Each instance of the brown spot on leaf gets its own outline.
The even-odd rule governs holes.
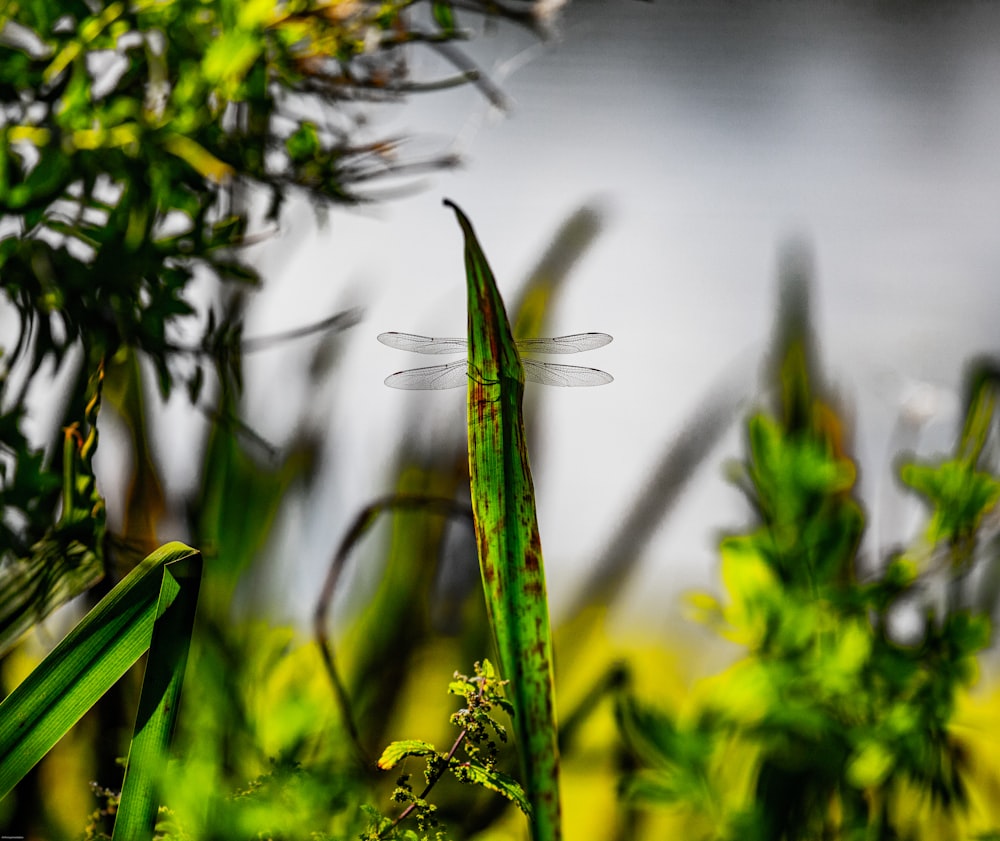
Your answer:
[[[537,573],[540,567],[539,556],[532,546],[525,551],[524,564],[526,570],[533,573]]]
[[[522,588],[525,593],[535,598],[541,597],[544,593],[544,589],[541,581],[536,578],[532,578],[525,581]]]

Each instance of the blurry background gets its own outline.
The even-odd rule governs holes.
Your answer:
[[[331,553],[362,504],[391,490],[403,437],[418,451],[447,435],[464,440],[464,392],[398,392],[381,384],[391,372],[437,361],[385,349],[374,337],[384,330],[459,337],[466,327],[461,235],[440,199],[453,198],[469,215],[509,301],[567,218],[585,204],[602,214],[602,230],[575,267],[551,317],[551,334],[603,330],[616,338],[610,347],[565,361],[604,368],[617,379],[601,389],[528,388],[539,414],[533,462],[549,585],[556,620],[576,594],[582,576],[644,497],[648,480],[673,443],[701,423],[706,404],[728,418],[721,442],[690,470],[689,483],[641,556],[624,615],[647,626],[679,620],[678,594],[693,587],[715,589],[717,533],[744,520],[740,498],[724,479],[724,460],[742,453],[739,400],[753,402],[778,304],[777,281],[784,254],[810,268],[813,314],[824,367],[852,423],[865,503],[878,524],[868,534],[882,546],[908,535],[907,507],[892,498],[891,456],[904,443],[929,453],[952,445],[962,364],[973,354],[996,351],[1000,304],[1000,161],[995,150],[1000,131],[1000,6],[980,3],[879,3],[578,0],[565,8],[551,43],[506,25],[489,30],[466,49],[513,103],[502,118],[471,86],[420,96],[399,107],[362,108],[373,137],[412,136],[414,154],[453,150],[465,161],[461,169],[371,189],[382,201],[355,211],[335,210],[320,227],[306,205],[289,212],[280,235],[257,248],[253,259],[267,281],[250,307],[245,335],[265,335],[307,324],[347,307],[362,306],[365,318],[338,340],[336,364],[320,389],[306,375],[322,336],[293,342],[247,357],[245,419],[279,449],[301,430],[302,416],[325,441],[310,495],[289,497],[272,540],[275,562],[263,589],[277,618],[309,615]],[[184,444],[195,420],[180,394],[152,431],[162,453],[168,498],[179,498],[195,481],[198,462]],[[429,81],[455,72],[419,45],[412,53],[412,76]],[[166,521],[158,538],[179,536]]]

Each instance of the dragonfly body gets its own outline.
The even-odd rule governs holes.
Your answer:
[[[450,363],[401,371],[387,377],[384,383],[392,388],[430,390],[455,388],[466,384],[469,376],[468,362],[465,358]],[[522,357],[525,379],[540,384],[568,387],[595,386],[613,382],[611,374],[593,368],[544,362]],[[558,337],[520,340],[515,343],[519,354],[563,354],[583,352],[601,347],[611,342],[612,336],[602,333],[582,333]],[[467,353],[468,345],[466,339],[450,338],[434,338],[405,333],[387,332],[377,337],[380,342],[395,349],[432,355]]]

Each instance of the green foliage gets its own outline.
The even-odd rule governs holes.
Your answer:
[[[453,14],[429,31],[410,24],[411,1],[331,3],[314,0],[148,0],[104,3],[13,0],[0,9],[0,294],[16,309],[20,333],[0,365],[0,585],[0,651],[59,605],[87,589],[105,573],[107,544],[103,506],[92,471],[102,370],[121,349],[137,352],[153,365],[164,396],[180,382],[196,402],[213,370],[226,392],[242,383],[242,326],[238,295],[197,313],[189,291],[195,278],[252,287],[259,279],[256,270],[237,253],[259,235],[249,234],[254,198],[260,198],[266,219],[275,223],[290,196],[305,196],[319,209],[334,203],[358,203],[360,185],[400,167],[394,141],[358,142],[345,99],[391,100],[422,86],[408,80],[400,51],[417,40],[435,44],[459,37]],[[66,443],[29,441],[23,431],[27,394],[48,361],[58,370],[67,360],[79,369],[57,425],[67,429]],[[445,157],[423,165],[448,165]]]
[[[902,465],[900,472],[901,480],[924,498],[931,508],[933,514],[925,535],[929,546],[947,546],[951,562],[959,572],[964,572],[973,559],[978,530],[984,516],[993,510],[1000,499],[1000,479],[989,472],[978,469],[988,437],[995,407],[996,398],[990,381],[983,381],[974,392],[967,414],[958,451],[953,459],[941,460],[935,464],[910,463]]]
[[[102,695],[148,650],[149,654],[122,793],[115,823],[115,837],[136,840],[152,837],[159,800],[159,777],[173,728],[186,665],[201,572],[201,555],[181,544],[169,544],[148,558],[101,601],[0,705],[0,754],[4,759],[0,773],[0,799],[47,753]]]
[[[497,769],[498,744],[507,742],[507,730],[492,713],[495,707],[510,715],[514,714],[513,706],[503,697],[503,686],[508,682],[499,679],[491,663],[486,660],[475,664],[475,676],[456,674],[447,691],[463,700],[464,706],[451,716],[451,723],[461,731],[449,751],[441,752],[429,743],[419,740],[395,741],[385,748],[377,764],[381,770],[391,770],[410,757],[425,761],[425,787],[419,796],[414,793],[407,773],[399,777],[391,799],[406,806],[393,822],[376,815],[365,839],[409,838],[409,831],[396,828],[405,819],[412,817],[419,829],[415,837],[441,839],[446,837],[436,814],[437,807],[426,798],[445,773],[449,773],[461,783],[479,786],[500,795],[514,803],[526,814],[530,815],[531,809],[524,791],[514,779]],[[461,760],[456,755],[461,746],[466,758]]]
[[[171,757],[163,770],[164,802],[171,812],[170,831],[162,830],[171,841],[192,838],[253,839],[259,837],[337,839],[357,838],[367,824],[359,807],[374,797],[370,790],[371,769],[358,767],[335,713],[315,646],[303,645],[292,631],[259,623],[219,622],[211,618],[211,609],[202,618],[192,646],[191,662]]]
[[[434,18],[445,34],[454,34],[456,23],[452,3],[448,0],[435,0],[432,4],[432,9]]]
[[[693,600],[707,622],[748,649],[745,657],[714,680],[696,708],[683,716],[668,714],[627,693],[618,702],[619,726],[641,769],[625,778],[624,792],[637,802],[667,805],[698,817],[701,837],[778,839],[899,837],[893,806],[918,792],[940,807],[960,811],[967,802],[967,750],[951,729],[958,694],[977,677],[976,655],[990,643],[989,617],[954,605],[942,616],[927,609],[916,641],[900,641],[890,633],[890,619],[921,587],[923,549],[893,557],[877,575],[859,581],[857,553],[863,514],[852,495],[856,469],[844,453],[836,415],[815,395],[800,344],[786,346],[781,369],[784,398],[778,416],[757,413],[748,420],[748,460],[738,478],[759,520],[748,532],[722,540],[722,573],[729,603],[702,596]],[[925,536],[933,554],[940,545],[953,560],[952,580],[971,565],[978,527],[997,499],[998,477],[981,465],[994,402],[988,385],[974,395],[956,457],[930,465],[903,465],[902,478],[932,503],[932,520]]]
[[[397,51],[411,33],[402,14],[408,3],[331,5],[305,0],[296,3],[172,0],[167,2],[111,3],[96,11],[83,2],[62,4],[57,16],[46,2],[8,2],[0,22],[0,94],[7,118],[0,134],[0,212],[9,224],[0,246],[3,291],[18,308],[25,326],[36,330],[31,370],[48,354],[59,359],[77,340],[110,355],[123,343],[143,349],[155,363],[164,393],[172,387],[171,356],[195,353],[209,350],[232,325],[210,324],[198,346],[178,346],[169,329],[194,312],[184,293],[197,273],[254,284],[257,272],[232,254],[245,241],[248,213],[234,204],[235,189],[253,186],[267,194],[267,216],[275,220],[289,194],[302,193],[317,202],[358,202],[354,186],[392,168],[392,144],[359,145],[350,138],[350,124],[335,103],[365,91],[389,91],[401,81]],[[198,391],[192,374],[187,386]]]
[[[241,380],[242,329],[238,296],[196,313],[189,291],[195,277],[253,285],[259,277],[236,251],[253,240],[248,196],[263,196],[266,220],[277,220],[288,197],[300,193],[318,205],[359,201],[358,185],[397,168],[395,143],[358,143],[339,102],[363,96],[387,100],[421,86],[408,81],[399,49],[418,40],[437,45],[462,36],[452,4],[431,2],[429,26],[412,26],[411,2],[361,3],[195,0],[52,4],[22,0],[4,5],[0,22],[0,287],[20,318],[20,334],[2,372],[5,442],[0,572],[4,577],[0,644],[8,645],[53,608],[86,589],[104,572],[108,539],[92,466],[102,373],[118,357],[151,361],[163,396],[180,384],[196,402],[213,367],[228,411]],[[205,624],[219,637],[199,651],[206,658],[246,653],[247,640],[225,627],[221,607],[249,559],[239,548],[258,545],[298,464],[294,462],[256,508],[264,514],[242,543],[219,539],[223,570],[211,588]],[[232,803],[281,802],[303,779],[344,782],[343,767],[302,769],[295,749],[280,755],[278,766],[297,770],[210,778],[236,754],[224,747],[204,761],[209,791],[236,790]],[[33,448],[21,431],[26,393],[49,362],[57,370],[69,362],[80,367],[64,414],[65,447]],[[463,724],[470,759],[454,775],[517,800],[518,786],[492,767],[491,743],[475,718]],[[147,753],[144,735],[162,742],[160,701],[175,708],[174,679],[166,672],[150,674],[162,693],[140,702],[141,729],[132,748],[137,757]],[[146,832],[154,799],[134,794],[136,773],[130,773],[118,803],[120,833]],[[215,538],[212,516],[232,513],[210,486],[203,533]],[[212,453],[232,473],[253,471],[222,446]],[[210,833],[248,810],[240,806],[206,822]],[[461,72],[451,83],[477,78],[466,62],[456,61]],[[331,785],[347,802],[357,787]],[[462,8],[504,14],[489,3]],[[508,16],[530,22],[531,12],[521,8]],[[550,714],[545,738],[554,746],[555,730]],[[18,394],[10,385],[15,367],[22,385]],[[238,722],[221,736],[241,732]],[[459,54],[438,46],[451,61]]]
[[[101,403],[103,367],[98,367],[85,387],[86,402],[78,419],[63,430],[62,475],[58,476],[41,451],[31,448],[20,427],[24,407],[16,406],[0,418],[3,430],[0,442],[5,458],[0,471],[0,505],[5,515],[0,521],[0,655],[9,649],[24,632],[47,616],[53,609],[98,581],[103,573],[101,547],[105,531],[105,510],[91,466],[98,442],[97,418]],[[4,380],[0,379],[1,394]]]
[[[213,374],[224,387],[220,415],[234,416],[244,350],[239,293],[196,313],[190,292],[195,277],[247,289],[259,276],[238,251],[257,236],[250,197],[262,197],[264,221],[276,222],[289,198],[303,195],[318,207],[358,201],[367,180],[398,169],[394,142],[357,142],[344,99],[389,100],[422,86],[408,79],[400,49],[422,40],[455,60],[443,43],[463,36],[458,14],[480,5],[428,0],[424,20],[411,14],[412,0],[330,3],[311,0],[139,0],[132,2],[13,0],[0,13],[0,288],[21,319],[19,337],[0,362],[0,649],[103,574],[109,538],[93,468],[103,377],[133,353],[152,363],[163,395],[180,385],[195,402]],[[215,427],[189,525],[210,560],[173,756],[166,752],[191,630],[191,576],[154,576],[146,563],[106,599],[0,707],[0,780],[7,791],[147,644],[152,648],[123,790],[97,790],[102,804],[84,831],[98,839],[104,817],[116,812],[119,837],[189,838],[441,839],[458,812],[464,836],[494,826],[511,801],[532,818],[536,837],[559,837],[558,766],[547,608],[524,439],[517,360],[492,275],[467,220],[458,214],[466,237],[473,367],[483,375],[470,389],[470,460],[489,610],[513,704],[488,661],[448,687],[463,705],[450,719],[460,734],[447,752],[422,739],[392,742],[377,766],[403,770],[390,797],[402,811],[393,819],[382,813],[371,761],[357,763],[364,743],[339,717],[317,648],[298,645],[292,633],[231,621],[230,604],[269,536],[284,494],[307,481],[317,442],[303,441],[274,469],[260,468],[226,426]],[[970,746],[954,728],[957,704],[977,675],[976,656],[991,639],[988,619],[967,607],[960,588],[983,553],[982,533],[1000,499],[993,440],[994,378],[976,380],[957,452],[934,462],[904,464],[899,475],[930,507],[929,525],[916,545],[889,558],[875,576],[859,576],[858,552],[864,521],[837,416],[816,392],[805,326],[792,321],[774,373],[780,405],[748,419],[746,461],[737,477],[758,518],[720,545],[726,600],[697,599],[706,620],[745,648],[745,658],[709,682],[690,710],[665,711],[615,679],[593,692],[563,749],[572,754],[598,697],[617,692],[617,724],[629,755],[584,753],[583,764],[626,768],[620,838],[636,838],[633,805],[663,804],[691,819],[684,837],[763,839],[904,837],[901,809],[921,797],[951,814],[972,803]],[[360,709],[363,735],[385,726],[387,687],[408,686],[393,705],[417,707],[430,624],[414,588],[429,589],[434,570],[415,561],[437,554],[442,530],[412,511],[397,522],[396,541],[409,565],[356,627],[346,658],[354,686],[336,701]],[[54,441],[30,442],[24,431],[28,391],[42,371],[77,365]],[[892,617],[943,572],[950,596],[944,609],[924,605],[918,634],[904,640],[891,634]],[[508,733],[496,712],[513,716],[525,788],[497,768]],[[538,325],[555,284],[543,279],[515,323]],[[463,477],[422,471],[418,490],[452,495]],[[448,649],[482,651],[487,625],[473,622]],[[424,786],[415,792],[405,763],[423,763]],[[485,790],[489,807],[474,815],[466,806]],[[457,83],[476,77],[466,62],[458,63]],[[517,504],[496,519],[511,490]]]

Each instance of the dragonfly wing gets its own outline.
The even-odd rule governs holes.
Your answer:
[[[613,381],[613,377],[605,371],[586,367],[565,365],[529,360],[522,360],[526,380],[546,385],[566,387],[575,387],[594,386],[607,384]]]
[[[450,338],[435,338],[406,333],[392,332],[386,332],[376,336],[380,342],[395,349],[426,354],[450,354],[467,352],[467,343],[466,339]]]
[[[385,385],[393,388],[411,390],[438,390],[454,388],[467,384],[468,378],[468,365],[466,359],[447,364],[406,370],[392,374],[384,380]]]
[[[606,333],[581,333],[551,338],[540,338],[521,340],[516,343],[520,352],[548,354],[562,354],[575,353],[592,350],[609,344],[614,338]]]

